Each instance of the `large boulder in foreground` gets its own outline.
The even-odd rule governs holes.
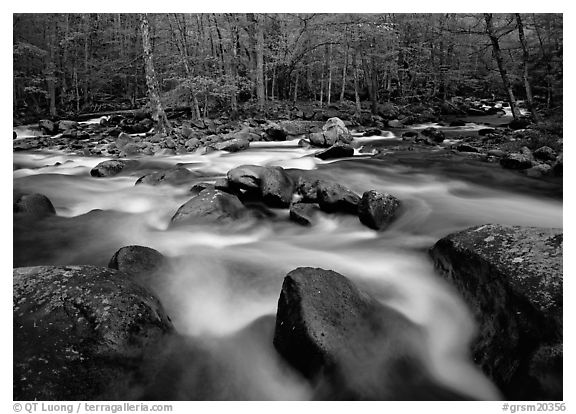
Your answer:
[[[39,266],[13,269],[13,339],[14,343],[13,366],[13,399],[18,400],[130,400],[140,398],[140,392],[148,378],[153,378],[155,369],[154,356],[158,351],[164,338],[173,331],[172,324],[157,298],[126,274],[110,269],[91,266]]]
[[[372,400],[445,400],[462,399],[459,395],[434,383],[421,359],[423,355],[424,334],[419,327],[397,311],[381,304],[367,294],[359,290],[345,277],[335,272],[316,268],[296,268],[285,277],[278,305],[274,338],[274,346],[287,361],[311,381],[316,391],[315,399]]]
[[[497,225],[491,224],[471,228],[445,237],[437,242],[430,252],[436,267],[460,292],[471,307],[480,325],[478,337],[472,348],[475,360],[502,391],[506,398],[517,400],[562,400],[563,322],[563,280],[562,257],[563,235],[561,229],[554,229]]]
[[[281,208],[288,207],[291,201],[294,188],[294,185],[291,179],[281,167],[267,167],[262,170],[260,178],[260,190],[262,195],[262,199],[265,204],[271,207],[277,207]]]
[[[316,183],[317,189],[317,202],[322,210],[329,213],[334,213],[338,212],[352,214],[357,214],[358,210],[358,205],[360,201],[360,197],[358,195],[347,188],[337,183],[328,181],[321,180]]]
[[[166,258],[161,253],[154,249],[143,246],[132,245],[120,248],[113,256],[108,264],[108,268],[118,270],[135,277],[146,277],[154,274],[161,270],[167,263]]]
[[[393,196],[386,193],[384,194],[371,190],[364,193],[358,205],[358,213],[360,221],[367,226],[376,230],[385,230],[393,220],[400,205],[399,200]]]
[[[55,208],[49,198],[42,194],[35,193],[31,194],[21,193],[16,190],[13,194],[13,213],[25,214],[39,218],[56,214]]]
[[[207,188],[181,206],[174,215],[171,220],[171,225],[183,224],[230,223],[245,216],[247,212],[246,208],[236,196],[216,189]]]

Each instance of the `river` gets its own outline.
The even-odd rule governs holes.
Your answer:
[[[233,154],[220,152],[140,158],[136,169],[112,178],[90,177],[90,169],[107,158],[89,157],[44,151],[14,153],[14,187],[23,191],[46,194],[54,204],[58,215],[34,223],[19,221],[14,224],[14,266],[49,264],[91,264],[105,266],[116,250],[125,245],[142,245],[157,249],[172,260],[173,270],[150,282],[180,333],[216,345],[212,351],[236,373],[231,386],[243,390],[234,393],[244,399],[308,399],[311,393],[304,383],[279,368],[270,346],[257,337],[235,341],[233,347],[221,344],[261,317],[275,314],[282,281],[287,272],[299,266],[311,266],[334,270],[346,276],[383,302],[399,310],[422,327],[426,333],[429,365],[439,381],[481,399],[498,399],[498,394],[490,382],[474,367],[468,354],[468,345],[475,332],[475,325],[468,309],[452,287],[436,274],[427,251],[437,240],[451,232],[484,223],[553,227],[562,227],[562,198],[545,184],[485,162],[466,160],[454,161],[437,154],[404,153],[377,160],[359,152],[346,160],[324,161],[312,157],[314,150],[298,147],[296,140],[280,143],[253,143],[249,150]],[[133,185],[146,172],[177,164],[183,165],[197,175],[197,182],[214,182],[232,168],[244,164],[272,165],[286,168],[317,169],[360,194],[370,189],[393,194],[402,201],[401,214],[385,232],[376,232],[362,225],[356,216],[323,215],[313,227],[302,227],[288,220],[288,210],[276,210],[273,218],[224,226],[191,225],[169,229],[170,218],[180,206],[190,198],[189,187]],[[361,138],[364,144],[396,139],[395,133],[389,132],[383,137]]]

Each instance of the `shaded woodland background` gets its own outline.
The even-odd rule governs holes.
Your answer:
[[[164,107],[189,106],[192,117],[206,117],[213,111],[228,111],[233,115],[239,105],[253,103],[263,110],[272,101],[307,101],[323,107],[346,99],[377,113],[379,103],[449,101],[455,97],[478,97],[503,100],[526,99],[541,111],[554,110],[562,104],[563,19],[561,14],[254,14],[147,14],[153,65]],[[13,19],[14,83],[13,92],[14,118],[69,116],[74,114],[144,107],[148,101],[142,30],[142,14],[14,14]]]

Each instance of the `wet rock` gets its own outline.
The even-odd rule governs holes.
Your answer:
[[[478,135],[481,136],[486,136],[490,134],[492,134],[496,132],[496,130],[492,128],[485,128],[478,130]]]
[[[466,125],[466,122],[462,120],[454,120],[450,122],[449,126],[452,127],[462,127]]]
[[[317,184],[317,201],[320,207],[323,211],[331,213],[338,212],[354,214],[357,214],[358,210],[358,205],[360,201],[360,197],[358,195],[347,188],[337,183],[320,180]]]
[[[418,132],[414,131],[407,131],[403,133],[402,132],[402,136],[403,140],[407,140],[416,138],[419,135]]]
[[[13,131],[13,139],[16,139],[17,137],[17,132],[15,131]]]
[[[144,184],[154,186],[167,184],[176,186],[190,183],[193,180],[197,177],[196,174],[183,167],[176,167],[169,170],[152,173],[141,177],[136,181],[135,185]]]
[[[62,132],[64,131],[73,130],[79,128],[79,123],[75,121],[67,120],[60,120],[57,124],[57,129]]]
[[[553,168],[549,165],[544,163],[538,163],[532,167],[523,171],[528,177],[538,178],[551,173],[552,169]]]
[[[562,176],[563,174],[563,153],[560,153],[552,166],[552,170],[555,176]]]
[[[14,400],[108,400],[139,399],[141,389],[153,377],[157,369],[154,359],[161,346],[163,339],[173,332],[172,324],[157,298],[126,274],[110,269],[91,266],[41,266],[13,269],[13,321],[14,325],[13,386]]]
[[[128,164],[128,162],[123,160],[108,160],[100,163],[90,170],[90,175],[93,177],[111,177],[116,175],[120,173]]]
[[[456,150],[460,152],[467,152],[478,153],[480,150],[476,147],[472,146],[468,144],[459,144],[456,146]]]
[[[214,223],[223,224],[230,223],[245,216],[247,210],[239,199],[234,195],[214,189],[205,189],[180,207],[171,219],[171,225],[190,224],[197,223],[201,224],[206,223]]]
[[[291,179],[281,167],[265,167],[261,173],[259,186],[263,202],[270,207],[278,207],[282,208],[290,206],[294,189],[294,185]]]
[[[342,120],[336,117],[333,117],[328,119],[322,128],[326,145],[330,146],[340,142],[348,144],[352,142],[352,137],[349,131]]]
[[[354,154],[354,149],[351,145],[343,144],[337,144],[332,146],[325,150],[315,153],[314,156],[323,160],[333,159],[338,158],[352,157]]]
[[[492,149],[487,152],[487,155],[500,158],[506,155],[506,153],[502,150],[496,149]]]
[[[556,159],[557,155],[555,151],[551,148],[547,146],[542,146],[534,151],[533,155],[535,159],[543,161],[553,161]]]
[[[191,187],[190,192],[191,194],[196,195],[198,194],[205,189],[215,189],[215,188],[214,184],[206,183],[198,183],[200,184],[195,184],[195,185]]]
[[[239,189],[253,190],[260,188],[260,181],[261,177],[264,167],[255,165],[244,165],[231,169],[227,174],[227,178],[230,185]]]
[[[433,142],[437,143],[441,143],[444,141],[445,137],[444,133],[440,130],[436,128],[432,127],[422,129],[421,134],[424,136],[430,138]]]
[[[238,152],[249,148],[250,143],[247,139],[241,138],[234,138],[228,140],[211,145],[212,149],[230,152]]]
[[[299,224],[306,226],[310,225],[314,223],[314,217],[320,210],[318,204],[308,203],[295,203],[290,206],[289,218],[293,221]]]
[[[556,229],[495,225],[491,224],[469,228],[460,232],[451,234],[438,241],[430,252],[438,270],[458,289],[472,309],[480,325],[478,337],[473,346],[474,359],[503,392],[507,399],[520,400],[562,400],[563,269],[562,264],[563,233],[561,229]]]
[[[108,268],[118,270],[135,277],[140,278],[148,277],[153,275],[163,268],[166,264],[166,258],[158,251],[148,247],[134,245],[122,247],[114,254],[110,260]]]
[[[116,147],[121,150],[123,150],[126,145],[129,144],[134,143],[134,138],[129,135],[123,132],[117,136],[117,137],[115,141]]]
[[[503,168],[517,170],[521,170],[531,168],[533,163],[531,159],[525,155],[520,153],[509,153],[500,159],[500,163]]]
[[[361,291],[345,277],[335,272],[316,268],[296,268],[285,277],[279,299],[273,343],[280,354],[295,368],[311,381],[315,392],[314,399],[363,400],[407,400],[460,399],[457,394],[434,384],[421,359],[424,336],[418,327],[397,311],[378,302],[368,294]]]
[[[358,213],[360,221],[365,225],[376,230],[385,230],[393,220],[400,205],[399,200],[393,196],[386,193],[384,194],[371,190],[364,193],[358,205]]]
[[[324,134],[323,132],[314,132],[309,135],[309,140],[311,144],[315,146],[322,147],[328,146],[325,139]]]
[[[56,214],[55,208],[49,198],[42,194],[35,193],[31,194],[20,193],[16,190],[13,194],[13,213],[24,214],[30,215],[36,217],[42,217]]]
[[[394,120],[389,120],[387,123],[388,127],[393,128],[403,128],[404,126],[404,124],[400,121],[396,119],[392,119]]]
[[[189,138],[185,143],[185,147],[189,150],[193,150],[197,148],[200,144],[200,142],[198,138]]]
[[[40,120],[38,124],[39,128],[46,134],[50,135],[54,135],[58,132],[58,128],[57,124],[50,120],[44,119],[45,120]]]
[[[287,134],[285,130],[280,126],[279,125],[271,122],[265,130],[265,134],[266,133],[268,138],[273,141],[285,141],[287,136]]]

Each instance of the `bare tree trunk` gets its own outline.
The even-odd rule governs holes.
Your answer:
[[[260,112],[264,110],[265,102],[264,79],[264,41],[263,20],[263,16],[259,15],[254,22],[256,25],[256,77],[257,95],[259,108]]]
[[[296,72],[296,77],[294,87],[293,101],[293,105],[295,105],[298,97],[298,90],[299,76],[300,72],[298,69]]]
[[[239,40],[238,28],[236,15],[230,15],[232,28],[231,27],[232,35],[232,46],[231,48],[232,54],[230,62],[230,74],[234,83],[234,88],[231,94],[230,100],[231,108],[231,115],[232,119],[236,119],[238,116],[237,89],[238,66],[237,68],[238,63],[237,60]]]
[[[48,68],[47,81],[47,85],[49,100],[49,112],[52,117],[56,116],[57,113],[56,108],[56,91],[55,82],[56,78],[55,63],[56,33],[56,28],[55,24],[54,24],[48,36],[48,46],[49,50],[47,66]]]
[[[506,93],[507,91],[513,116],[516,120],[520,115],[512,88],[504,63],[501,53],[501,50],[499,44],[499,40],[494,29],[492,19],[493,17],[491,13],[486,13],[484,14],[486,25],[486,31],[492,43],[493,55],[497,63],[503,83]]]
[[[361,115],[361,104],[358,90],[359,88],[358,70],[357,59],[357,52],[358,51],[354,50],[353,55],[353,60],[352,65],[353,63],[354,81],[354,91],[355,95],[356,111],[355,115],[358,117],[362,116]]]
[[[529,53],[526,41],[523,27],[523,23],[521,17],[519,13],[515,14],[516,20],[518,29],[519,39],[522,47],[523,55],[523,78],[525,89],[528,108],[530,111],[535,121],[539,122],[540,118],[536,110],[534,103],[531,86],[529,79],[529,71],[528,67],[529,57]]]
[[[340,94],[340,102],[344,102],[346,84],[347,72],[348,63],[349,49],[348,45],[347,45],[345,54],[345,58],[343,67],[342,80],[342,86]]]
[[[90,75],[89,56],[90,52],[89,45],[91,32],[90,23],[90,16],[89,14],[85,16],[85,31],[84,54],[84,105],[88,105],[90,102],[89,96],[90,88],[90,81],[91,73]]]
[[[169,134],[172,128],[163,108],[159,95],[159,87],[155,71],[153,59],[153,54],[150,40],[149,25],[147,14],[140,14],[145,67],[146,79],[148,89],[148,93],[152,114],[152,118],[155,122],[157,131]]]
[[[332,43],[329,48],[328,59],[328,70],[329,74],[328,79],[327,102],[327,105],[330,105],[331,101],[332,78]]]

